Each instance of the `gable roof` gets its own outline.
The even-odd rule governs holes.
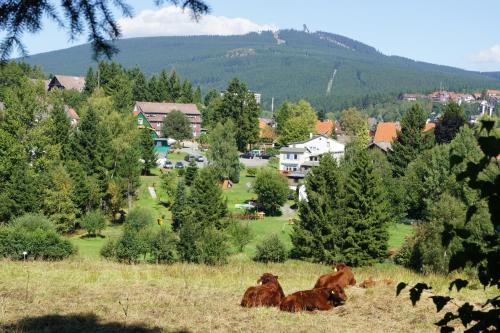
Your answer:
[[[324,135],[331,136],[335,126],[334,127],[334,122],[331,120],[327,120],[325,121],[317,121],[315,127],[316,133],[319,134]]]
[[[400,124],[395,122],[378,122],[373,141],[373,142],[377,143],[382,142],[392,143],[397,136],[397,132],[400,128]]]
[[[135,106],[135,111],[139,111],[145,113],[157,113],[166,114],[171,112],[177,110],[185,114],[196,115],[201,115],[196,105],[191,103],[170,103],[148,102],[136,101]]]
[[[54,81],[55,80],[62,86],[67,90],[75,90],[80,92],[84,90],[85,84],[85,77],[73,76],[59,75],[55,75],[53,79],[50,81],[49,85],[51,85]]]
[[[66,106],[65,105],[65,110],[68,116],[71,120],[79,121],[80,119],[79,115],[76,112],[73,108]]]
[[[424,132],[426,132],[431,130],[435,128],[436,126],[436,124],[431,122],[427,122],[429,123],[426,123],[424,128],[423,131]]]

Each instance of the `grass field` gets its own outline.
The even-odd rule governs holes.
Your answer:
[[[289,261],[283,264],[260,264],[249,261],[243,256],[236,256],[227,266],[213,267],[178,263],[170,266],[142,264],[138,265],[125,265],[100,260],[77,257],[60,262],[23,262],[0,261],[0,332],[43,332],[47,333],[86,332],[155,332],[390,332],[426,332],[437,331],[433,323],[438,318],[431,300],[425,294],[416,307],[412,307],[406,294],[395,298],[395,285],[387,286],[381,283],[372,289],[365,290],[358,287],[351,287],[346,290],[348,297],[346,304],[330,311],[311,314],[294,314],[284,313],[275,308],[246,309],[239,307],[241,297],[247,287],[255,284],[258,277],[265,272],[272,272],[278,276],[285,293],[311,288],[318,276],[331,270],[326,266],[295,261]],[[354,270],[358,282],[370,276],[377,280],[389,278],[395,281],[405,281],[413,283],[422,280],[432,285],[435,291],[447,293],[447,279],[437,276],[420,276],[396,266],[386,264]],[[459,300],[481,301],[486,294],[480,288],[466,290],[458,295]],[[453,304],[443,310],[453,309]]]

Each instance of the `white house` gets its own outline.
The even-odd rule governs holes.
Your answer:
[[[322,155],[329,153],[336,158],[340,158],[344,155],[345,146],[337,141],[326,136],[320,135],[301,142],[296,142],[286,147],[280,148],[280,159],[279,170],[282,172],[296,173],[297,172],[304,173],[313,166],[319,165],[319,160]]]

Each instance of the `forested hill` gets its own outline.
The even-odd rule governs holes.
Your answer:
[[[122,51],[113,59],[128,67],[138,66],[147,74],[157,73],[162,69],[175,68],[182,77],[190,79],[194,85],[200,85],[205,92],[208,88],[224,88],[229,80],[236,76],[247,82],[250,89],[262,93],[264,104],[269,107],[271,96],[275,96],[277,104],[286,99],[308,98],[318,107],[338,109],[351,104],[367,103],[373,97],[382,94],[398,94],[402,92],[426,92],[442,87],[452,90],[474,90],[484,88],[500,88],[500,78],[480,73],[415,61],[400,57],[384,55],[372,47],[342,36],[323,32],[308,33],[291,30],[283,30],[275,33],[270,32],[254,33],[238,36],[203,36],[135,38],[118,40],[115,45]],[[39,65],[48,73],[84,75],[89,66],[93,65],[89,44],[36,55],[25,59],[29,63]]]

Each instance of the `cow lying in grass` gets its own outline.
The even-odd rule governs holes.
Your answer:
[[[318,288],[310,290],[299,291],[285,297],[280,304],[280,310],[292,312],[322,310],[323,311],[328,310],[345,302],[347,297],[342,288],[336,286],[332,288]]]
[[[257,282],[261,285],[257,286],[248,288],[245,293],[241,302],[241,306],[245,307],[272,306],[278,306],[282,300],[285,296],[281,286],[278,281],[278,276],[268,273],[264,273]]]
[[[323,275],[318,279],[314,287],[315,288],[333,288],[337,286],[341,288],[345,288],[349,285],[353,287],[356,283],[351,267],[350,267],[345,264],[341,263],[334,266],[334,272]]]

